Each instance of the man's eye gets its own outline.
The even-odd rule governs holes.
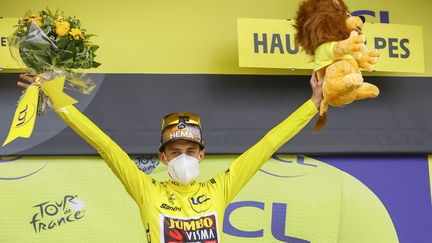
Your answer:
[[[188,150],[187,155],[194,155],[195,153],[195,151],[189,151]]]

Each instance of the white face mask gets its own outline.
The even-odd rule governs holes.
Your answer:
[[[182,184],[187,184],[193,180],[198,176],[199,172],[199,161],[197,158],[189,156],[185,154],[181,154],[170,161],[168,163],[168,171],[169,175],[172,179],[173,180]]]

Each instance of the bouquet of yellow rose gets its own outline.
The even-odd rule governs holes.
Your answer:
[[[48,9],[40,11],[38,15],[34,15],[28,12],[24,18],[19,20],[16,31],[8,38],[11,54],[18,64],[28,72],[36,75],[36,82],[28,87],[26,91],[20,98],[9,133],[3,145],[4,146],[18,137],[28,138],[32,133],[35,121],[35,116],[43,114],[48,106],[49,100],[47,93],[61,97],[64,106],[78,102],[62,92],[64,87],[88,94],[96,87],[93,81],[84,74],[72,71],[72,69],[86,69],[98,67],[101,64],[94,60],[95,56],[95,52],[98,48],[98,45],[93,45],[89,38],[95,35],[85,33],[87,31],[81,28],[81,23],[76,17],[67,17],[58,11],[54,13]],[[38,78],[52,81],[41,84],[37,82]]]
[[[52,79],[61,76],[66,76],[65,86],[84,93],[89,93],[94,89],[95,85],[86,75],[75,73],[71,69],[86,69],[98,67],[101,64],[94,60],[96,51],[99,47],[91,42],[89,38],[95,35],[85,33],[87,31],[81,28],[81,22],[75,17],[65,16],[58,9],[55,13],[48,9],[40,11],[38,15],[34,15],[29,11],[24,18],[19,20],[16,30],[13,35],[9,37],[9,43],[12,56],[23,68],[30,68],[29,72],[38,75],[46,79]]]

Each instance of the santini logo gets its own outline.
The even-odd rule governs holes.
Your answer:
[[[160,206],[160,208],[172,211],[181,211],[181,207],[176,207],[178,206],[173,207],[164,203]]]

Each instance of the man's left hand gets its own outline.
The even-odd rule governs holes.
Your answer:
[[[312,74],[310,81],[310,83],[312,90],[312,95],[311,100],[313,101],[319,111],[321,100],[322,102],[323,97],[323,93],[322,89],[323,81],[324,78],[318,79],[316,72],[314,71]]]

